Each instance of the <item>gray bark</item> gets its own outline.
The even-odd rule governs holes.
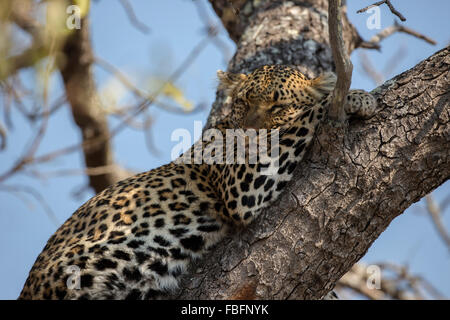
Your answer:
[[[184,280],[177,298],[188,299],[319,299],[363,256],[374,241],[388,226],[390,222],[412,204],[443,183],[450,177],[450,141],[449,80],[450,48],[446,47],[408,71],[406,71],[372,91],[379,103],[379,113],[371,119],[364,121],[354,120],[340,127],[334,127],[326,120],[320,127],[306,157],[295,173],[295,177],[282,196],[246,230],[218,245],[207,258],[199,262]],[[238,49],[229,66],[229,71],[246,72],[264,64],[282,64],[295,65],[309,77],[333,68],[328,39],[326,0],[296,2],[272,1],[225,1],[210,1],[233,39],[238,42]],[[222,102],[223,94],[219,91],[208,121],[209,127],[230,110]],[[344,24],[344,38],[351,52],[361,41],[351,24]],[[228,13],[230,3],[240,10],[242,17],[234,21]]]

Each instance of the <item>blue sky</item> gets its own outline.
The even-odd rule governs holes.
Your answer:
[[[203,25],[192,2],[188,0],[155,1],[133,0],[132,4],[138,19],[150,27],[151,33],[144,34],[131,25],[119,1],[94,1],[91,10],[92,41],[95,54],[122,70],[136,85],[143,86],[145,76],[164,78],[173,72],[204,36]],[[28,196],[24,199],[10,193],[0,192],[0,299],[15,299],[19,294],[30,268],[49,237],[81,204],[92,196],[92,192],[83,192],[79,198],[72,195],[88,182],[83,175],[57,177],[41,180],[18,174],[5,183],[9,185],[29,185],[39,190],[54,213],[58,222],[52,221],[38,202]],[[210,43],[195,59],[175,83],[193,104],[206,103],[206,110],[190,115],[174,115],[152,106],[148,111],[154,120],[152,130],[153,144],[159,152],[155,154],[147,147],[143,133],[132,129],[126,129],[113,140],[116,161],[123,166],[138,171],[145,171],[170,161],[171,150],[177,142],[171,141],[171,134],[175,129],[183,128],[193,132],[195,120],[205,122],[215,95],[217,69],[226,69],[226,59],[231,58]],[[367,264],[383,261],[407,263],[412,273],[423,276],[450,298],[450,255],[435,230],[430,218],[425,212],[423,199],[393,221],[389,227],[374,244],[363,259]],[[394,5],[407,19],[405,25],[421,32],[437,41],[439,45],[433,46],[405,34],[397,34],[382,42],[382,52],[364,50],[379,71],[387,67],[387,79],[410,68],[439,49],[445,47],[450,42],[450,23],[447,16],[450,11],[450,2],[445,0],[434,0],[432,7],[429,2],[421,0],[402,1],[394,0]],[[49,127],[38,153],[44,154],[80,141],[80,134],[74,126],[68,108],[61,108],[51,119]],[[19,113],[12,111],[13,126],[8,135],[9,149],[0,153],[0,174],[7,170],[25,149],[36,130]],[[367,5],[373,1],[349,1],[348,15],[364,38],[368,39],[379,30],[369,30],[366,26],[367,14],[356,14],[356,10]],[[78,152],[59,158],[38,168],[43,172],[83,167],[83,155]],[[362,73],[357,49],[353,54],[354,71],[352,87],[370,90],[376,86]],[[97,66],[94,71],[98,87],[104,87],[112,76]],[[381,28],[392,25],[395,18],[386,7],[381,7]],[[54,101],[62,92],[60,79],[55,75],[49,101]],[[450,194],[450,183],[448,182],[434,192],[435,198],[440,201]],[[219,37],[227,46],[230,55],[234,53],[235,45],[229,40],[225,31],[221,29]],[[31,88],[36,74],[31,70],[22,71],[22,78]],[[392,67],[386,62],[401,49],[402,59]],[[202,0],[205,4],[211,19],[217,23],[217,18],[206,0]],[[450,213],[448,208],[443,218],[446,225],[450,230]],[[111,127],[118,122],[111,119]]]

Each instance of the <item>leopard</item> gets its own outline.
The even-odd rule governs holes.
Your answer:
[[[247,74],[218,71],[218,89],[225,93],[225,102],[231,111],[215,124],[213,137],[199,139],[192,147],[173,161],[152,170],[135,175],[110,186],[83,204],[50,238],[33,265],[19,297],[25,299],[163,299],[177,290],[181,277],[187,273],[192,262],[202,258],[226,237],[234,234],[235,230],[242,230],[258,218],[265,209],[276,201],[294,175],[294,170],[304,157],[319,125],[326,116],[337,77],[333,72],[326,72],[311,80],[293,66],[281,65],[264,65]],[[361,90],[350,90],[343,106],[347,115],[368,118],[375,114],[376,100],[371,94]],[[220,144],[219,135],[237,140],[243,136],[244,152],[255,141],[267,140],[267,153],[245,152],[239,155],[238,143],[229,147]],[[203,153],[215,157],[226,152],[226,161],[198,161],[197,155]],[[251,136],[245,133],[251,130],[257,134]],[[230,130],[237,134],[227,136]]]

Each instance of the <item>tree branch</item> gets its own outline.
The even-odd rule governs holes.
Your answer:
[[[75,122],[80,129],[83,140],[83,149],[86,168],[109,167],[116,166],[117,170],[110,170],[101,174],[88,174],[90,185],[97,193],[101,191],[110,185],[129,176],[128,172],[122,169],[114,162],[112,147],[110,141],[110,134],[106,114],[102,111],[92,71],[93,56],[89,34],[89,26],[87,18],[83,18],[81,24],[81,29],[74,32],[68,37],[62,50],[66,58],[63,65],[60,65],[60,69],[66,91],[67,98],[71,106],[72,114]],[[102,140],[102,143],[89,143],[89,141]]]
[[[345,121],[344,102],[350,87],[352,76],[353,66],[345,47],[342,31],[342,25],[341,0],[329,0],[328,17],[330,42],[337,74],[337,79],[336,86],[333,92],[332,99],[328,115],[330,119],[339,122]]]
[[[29,0],[18,0],[6,2],[6,7],[9,7],[9,16],[10,20],[23,30],[32,36],[32,44],[26,49],[19,54],[7,57],[3,63],[4,69],[0,71],[0,80],[3,80],[14,74],[24,68],[32,67],[37,62],[47,56],[49,52],[49,39],[44,36],[43,27],[32,15],[35,11],[35,4]]]
[[[99,174],[88,175],[91,186],[97,194],[110,185],[127,177],[131,174],[114,163],[112,148],[109,138],[110,134],[106,115],[102,110],[92,72],[93,55],[89,35],[89,26],[87,18],[83,18],[80,30],[73,30],[59,45],[65,59],[59,59],[59,66],[66,91],[67,100],[70,104],[74,120],[82,133],[84,157],[86,168],[117,167],[113,170]],[[32,66],[36,61],[48,55],[49,40],[44,37],[44,27],[37,22],[32,15],[34,3],[28,0],[11,2],[11,20],[33,37],[33,45],[18,56],[10,58],[6,63],[9,67],[7,74],[0,75],[5,77],[17,71],[21,68]],[[32,162],[37,159],[28,156],[24,161],[7,173],[7,177],[26,164]],[[95,140],[102,140],[101,143],[91,143]],[[43,112],[48,115],[49,111]],[[5,174],[1,178],[5,178]]]
[[[416,31],[400,25],[396,20],[393,25],[386,28],[371,38],[368,42],[364,42],[360,47],[365,48],[371,48],[374,46],[378,46],[378,49],[381,41],[397,32],[402,32],[423,40],[432,45],[438,44],[432,39]]]
[[[128,0],[120,0],[120,2],[133,26],[134,26],[139,30],[144,33],[147,34],[150,32],[150,28],[144,23],[140,21],[137,17],[131,4]]]
[[[398,11],[394,8],[390,1],[391,0],[383,0],[375,3],[357,11],[357,13],[362,13],[373,7],[383,5],[381,4],[386,4],[389,8],[392,13],[399,17],[401,21],[406,21],[406,18]]]
[[[441,211],[437,204],[435,202],[430,193],[426,197],[426,201],[427,209],[438,232],[441,237],[446,245],[449,250],[450,248],[450,235],[448,234],[446,229],[441,218]]]
[[[337,287],[350,289],[373,300],[384,300],[388,299],[405,300],[422,300],[427,297],[422,293],[427,293],[432,299],[445,299],[445,297],[439,292],[428,282],[419,276],[413,275],[409,271],[407,266],[400,266],[390,263],[385,263],[375,264],[380,271],[379,279],[375,280],[373,274],[368,266],[362,263],[357,263],[337,282]]]
[[[196,266],[182,284],[182,291],[175,297],[183,299],[220,299],[237,297],[248,299],[316,299],[322,297],[366,252],[373,242],[388,226],[390,222],[412,204],[446,181],[450,176],[450,149],[449,80],[450,48],[445,48],[408,71],[387,82],[372,92],[378,99],[379,113],[368,121],[352,121],[348,127],[335,128],[326,122],[321,125],[306,158],[296,171],[294,179],[281,198],[244,232],[218,245],[209,256]],[[310,76],[332,68],[332,58],[327,33],[326,1],[311,1],[307,4],[275,1],[260,5],[243,30],[237,51],[229,66],[230,71],[248,72],[261,65],[279,63],[297,65],[299,70]],[[207,124],[211,125],[229,111],[230,106],[223,104],[223,94],[219,91]],[[345,43],[355,42],[355,35],[344,30]],[[257,30],[261,37],[251,38]]]

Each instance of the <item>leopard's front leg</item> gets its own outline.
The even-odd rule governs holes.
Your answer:
[[[368,92],[361,90],[357,90],[353,89],[349,91],[346,97],[344,105],[344,110],[348,117],[355,116],[366,119],[371,117],[375,114],[377,107],[377,102],[374,96]]]

